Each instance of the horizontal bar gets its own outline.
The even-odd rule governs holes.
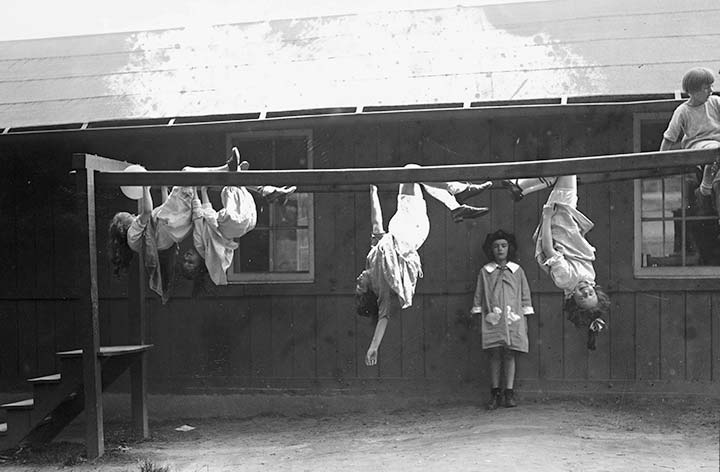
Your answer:
[[[96,177],[96,184],[145,186],[162,185],[197,186],[224,185],[263,185],[332,186],[411,182],[435,182],[460,180],[477,181],[524,177],[592,174],[621,172],[626,175],[635,172],[640,175],[644,172],[665,168],[689,169],[693,166],[711,162],[720,156],[720,149],[702,149],[636,153],[528,161],[434,166],[411,168],[401,167],[367,168],[276,170],[229,172],[199,172],[165,171],[131,172],[111,171],[99,173]]]

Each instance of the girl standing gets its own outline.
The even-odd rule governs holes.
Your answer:
[[[531,292],[523,269],[516,262],[517,245],[514,235],[501,229],[486,236],[483,249],[490,262],[482,267],[478,275],[471,314],[481,316],[482,348],[490,355],[491,389],[491,398],[487,409],[495,409],[501,404],[501,372],[504,371],[504,407],[515,407],[514,384],[517,352],[528,353],[527,323],[525,316],[535,313],[531,301]]]

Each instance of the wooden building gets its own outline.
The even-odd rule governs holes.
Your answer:
[[[84,317],[77,310],[78,291],[74,252],[81,219],[75,214],[72,153],[87,153],[139,163],[156,170],[222,163],[231,146],[239,146],[254,169],[350,168],[518,161],[656,150],[673,109],[681,102],[680,79],[688,67],[705,66],[717,72],[720,8],[711,0],[578,2],[554,0],[546,2],[296,19],[196,28],[7,42],[0,43],[0,201],[5,268],[0,273],[0,385],[5,391],[22,387],[25,378],[54,373],[58,362],[55,352],[80,346]],[[537,313],[529,318],[530,352],[519,360],[517,378],[520,391],[687,393],[720,395],[720,262],[713,262],[717,224],[711,216],[699,220],[691,210],[692,174],[661,179],[606,181],[581,186],[579,208],[597,224],[588,238],[597,249],[598,280],[613,297],[608,331],[599,338],[597,351],[586,350],[584,333],[576,331],[561,313],[562,295],[533,261],[531,237],[547,192],[513,203],[504,190],[488,191],[474,202],[493,209],[486,217],[457,224],[437,202],[428,202],[432,230],[421,252],[425,272],[413,306],[391,321],[376,368],[362,363],[374,327],[354,313],[353,290],[370,242],[369,199],[366,190],[301,192],[284,207],[263,205],[258,228],[242,240],[229,285],[201,298],[190,297],[190,283],[180,279],[168,305],[148,295],[150,341],[155,345],[149,357],[149,392],[231,392],[276,389],[314,391],[456,391],[486,387],[488,373],[478,334],[466,323],[477,272],[485,261],[480,246],[487,233],[500,227],[517,234]],[[134,211],[136,203],[122,196],[118,188],[99,188],[98,203],[101,338],[104,345],[122,345],[128,342],[128,278],[114,278],[106,256],[104,228],[115,211]],[[394,186],[381,187],[386,222],[394,210]],[[698,220],[714,232],[708,248],[696,239]]]

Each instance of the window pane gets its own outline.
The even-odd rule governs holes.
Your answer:
[[[269,268],[269,231],[256,228],[237,240],[239,247],[235,252],[233,263],[233,272],[267,272]]]
[[[308,243],[308,232],[305,228],[295,230],[278,230],[274,232],[275,241],[273,259],[273,271],[280,272],[301,272],[309,270]]]
[[[662,216],[662,187],[660,179],[646,179],[642,181],[642,203],[641,218],[654,218]]]
[[[675,217],[682,217],[682,193],[681,188],[683,180],[681,176],[674,176],[663,179],[665,210],[664,216],[668,218]]]

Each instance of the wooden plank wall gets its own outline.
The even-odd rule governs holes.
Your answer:
[[[720,295],[690,281],[667,283],[632,279],[633,190],[631,181],[581,186],[579,207],[597,224],[589,237],[598,250],[598,281],[613,294],[609,333],[600,337],[597,351],[587,352],[584,335],[565,321],[561,311],[562,296],[534,262],[531,236],[547,192],[531,195],[515,204],[501,188],[487,192],[472,202],[493,209],[488,216],[456,225],[443,205],[428,199],[431,232],[421,251],[424,269],[414,306],[391,321],[380,351],[379,366],[367,368],[362,361],[373,331],[371,323],[354,315],[353,290],[356,276],[364,266],[370,232],[368,192],[320,193],[315,196],[316,281],[312,284],[250,285],[220,289],[212,298],[190,299],[188,283],[181,281],[175,298],[165,307],[154,298],[149,301],[151,342],[156,345],[149,362],[151,391],[215,391],[275,388],[400,388],[405,385],[444,385],[450,388],[487,384],[487,361],[468,318],[476,274],[485,260],[480,247],[487,232],[500,228],[517,233],[521,262],[529,277],[536,314],[529,317],[530,352],[518,359],[519,388],[581,391],[638,388],[672,394],[720,382]],[[15,386],[25,378],[54,372],[57,367],[56,350],[78,347],[82,330],[76,313],[71,254],[74,220],[67,172],[72,152],[87,152],[144,163],[155,169],[174,169],[190,163],[202,165],[218,164],[224,154],[225,132],[236,130],[102,132],[54,137],[7,138],[0,141],[0,164],[9,171],[0,175],[0,208],[6,223],[0,230],[0,243],[6,250],[7,270],[0,271],[0,388]],[[346,126],[339,124],[313,129],[316,167],[359,167],[396,166],[411,162],[429,165],[620,153],[631,151],[630,117],[597,115],[580,119],[538,118],[392,122]],[[128,338],[126,280],[112,277],[104,254],[100,254],[101,332],[103,344],[124,344]],[[99,247],[104,248],[106,223],[116,210],[134,211],[134,203],[122,198],[117,189],[107,189],[98,195]],[[382,191],[381,195],[386,225],[396,208],[395,191]]]

